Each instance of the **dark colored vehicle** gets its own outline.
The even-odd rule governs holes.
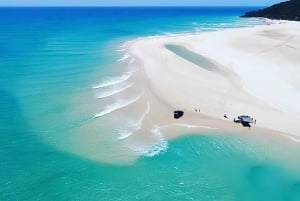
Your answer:
[[[177,119],[178,119],[184,115],[184,111],[179,110],[175,110],[177,111],[174,111],[174,118]]]

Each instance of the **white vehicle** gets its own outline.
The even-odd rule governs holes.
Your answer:
[[[234,122],[239,123],[253,123],[253,118],[249,117],[251,116],[245,115],[240,115],[242,116],[235,117],[233,120]]]

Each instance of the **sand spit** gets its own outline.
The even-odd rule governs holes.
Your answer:
[[[249,28],[234,29],[190,35],[181,36],[138,39],[130,44],[128,51],[140,62],[151,92],[159,100],[156,113],[150,112],[158,125],[161,120],[161,125],[166,125],[166,120],[162,119],[163,115],[158,114],[165,111],[172,113],[172,109],[181,109],[187,112],[183,119],[176,122],[169,118],[169,123],[186,124],[219,129],[227,131],[234,130],[240,131],[241,127],[235,124],[231,120],[238,115],[247,114],[253,116],[257,121],[255,129],[265,129],[300,136],[300,126],[299,122],[300,110],[300,23],[294,22],[287,22],[278,24],[266,25]],[[224,118],[225,113],[230,119]],[[155,108],[152,103],[151,109]]]

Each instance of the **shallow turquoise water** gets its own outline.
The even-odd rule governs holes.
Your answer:
[[[1,148],[2,163],[1,168],[1,200],[154,200],[247,200],[298,200],[300,195],[299,185],[300,181],[299,174],[292,174],[278,164],[262,160],[260,157],[265,157],[263,153],[249,152],[241,153],[237,147],[242,146],[244,150],[250,150],[258,145],[244,142],[241,138],[218,136],[196,136],[186,137],[172,141],[166,152],[154,157],[143,157],[134,163],[126,166],[109,165],[98,163],[94,163],[59,152],[34,140],[32,136],[20,136],[25,133],[20,132],[11,139],[5,139],[10,141],[10,145]],[[6,153],[2,154],[5,147]],[[6,143],[1,141],[2,145]]]
[[[137,37],[173,33],[191,32],[232,27],[248,26],[259,22],[236,18],[249,8],[229,8],[225,10],[220,8],[119,8],[115,10],[111,8],[13,8],[0,8],[0,175],[0,200],[151,200],[290,200],[300,200],[300,181],[299,174],[280,164],[280,155],[278,160],[271,160],[267,152],[272,149],[240,137],[228,136],[192,136],[174,140],[168,143],[168,149],[152,157],[143,156],[133,163],[125,165],[111,165],[100,162],[93,162],[84,157],[59,149],[64,146],[73,149],[75,135],[84,135],[110,136],[120,123],[123,128],[125,124],[118,119],[102,118],[97,126],[90,129],[91,119],[108,101],[97,103],[92,86],[112,76],[122,74],[125,63],[117,62],[124,54],[116,51],[124,41]],[[104,138],[89,150],[110,153],[107,148],[117,142],[117,138]],[[292,166],[296,169],[300,166],[296,159]],[[278,150],[284,152],[288,147],[283,147]]]

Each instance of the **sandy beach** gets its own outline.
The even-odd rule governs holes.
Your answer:
[[[272,150],[269,155],[273,157],[280,155],[290,161],[289,153],[281,153],[282,146],[289,147],[289,150],[297,150],[300,142],[300,124],[298,123],[300,114],[300,22],[276,22],[270,25],[262,25],[246,28],[231,29],[173,36],[146,37],[127,42],[121,46],[123,55],[118,61],[121,67],[127,66],[122,75],[104,81],[92,86],[92,90],[97,98],[95,104],[86,103],[87,107],[82,108],[81,116],[85,116],[87,109],[94,112],[94,108],[100,108],[90,121],[82,126],[70,135],[71,143],[49,141],[61,150],[79,155],[94,161],[99,161],[107,163],[130,163],[143,156],[151,157],[168,150],[170,140],[183,136],[192,135],[233,135],[255,141],[263,147],[272,143]],[[256,120],[256,124],[251,124],[251,128],[243,126],[239,123],[234,123],[233,119],[240,115],[249,115]],[[99,136],[99,125],[114,125],[114,130],[108,130]],[[183,118],[173,119],[173,110],[184,110]],[[82,103],[92,94],[81,95]],[[105,142],[108,146],[99,146],[99,142]],[[77,105],[73,103],[75,111],[79,112]],[[87,129],[91,134],[86,137]],[[72,99],[79,100],[78,96]]]
[[[179,36],[171,36],[152,38],[143,38],[132,42],[128,49],[129,53],[134,56],[142,70],[144,78],[143,82],[147,85],[152,98],[149,99],[151,107],[149,114],[145,119],[152,124],[168,127],[173,125],[173,130],[168,139],[187,132],[178,128],[185,124],[185,128],[196,129],[217,130],[228,131],[249,132],[247,128],[233,122],[233,118],[242,115],[250,115],[257,121],[251,128],[254,132],[260,129],[272,132],[283,133],[294,136],[295,141],[300,134],[300,126],[299,122],[300,108],[300,23],[294,22],[277,22],[270,25],[264,25],[248,28],[244,28]],[[172,119],[172,112],[177,109],[185,110],[184,118],[178,120]],[[229,119],[224,118],[225,113]]]

